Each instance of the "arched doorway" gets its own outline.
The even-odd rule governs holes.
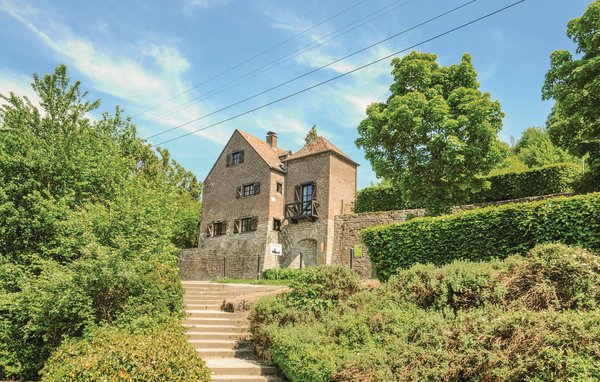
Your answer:
[[[305,267],[318,265],[318,260],[317,241],[313,239],[304,239],[300,241],[295,245],[294,253],[298,258],[298,264],[300,264],[300,254],[302,254],[302,266]]]

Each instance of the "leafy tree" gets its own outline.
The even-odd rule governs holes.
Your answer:
[[[460,64],[444,67],[438,66],[436,54],[413,52],[405,57],[392,59],[394,82],[390,88],[392,94],[385,103],[373,103],[367,109],[367,118],[360,123],[358,130],[360,136],[356,141],[357,146],[363,148],[377,175],[390,180],[404,189],[411,204],[425,206],[431,213],[445,212],[452,204],[466,202],[471,194],[484,186],[484,182],[476,176],[487,174],[499,159],[498,152],[495,148],[498,132],[501,128],[503,115],[499,101],[491,101],[490,94],[480,92],[470,54],[464,55]]]
[[[317,127],[314,123],[313,125],[305,137],[305,141],[307,145],[309,143],[318,137],[317,128]]]
[[[1,96],[5,103],[0,109],[0,379],[36,379],[45,361],[62,342],[75,337],[92,336],[97,327],[116,325],[130,329],[150,327],[182,316],[182,293],[176,265],[177,247],[191,245],[195,239],[199,213],[199,198],[202,186],[193,175],[171,159],[167,150],[156,150],[136,136],[135,126],[117,109],[114,114],[105,113],[96,121],[87,116],[99,106],[100,101],[89,101],[79,82],[71,82],[65,66],[58,66],[52,75],[34,76],[33,87],[40,99],[40,108],[33,106],[28,100],[13,93]]]
[[[531,127],[522,132],[522,136],[516,144],[514,148],[514,152],[521,161],[529,167],[539,167],[551,164],[570,162],[576,162],[579,160],[562,149],[553,144],[546,129],[542,128]]]
[[[600,40],[599,36],[600,24],[600,0],[593,1],[583,15],[570,21],[567,27],[567,34],[577,45],[578,58],[574,58],[571,53],[565,50],[554,51],[551,56],[551,66],[546,76],[542,92],[542,96],[544,100],[555,99],[555,104],[547,122],[547,126],[552,140],[560,147],[568,150],[573,154],[579,157],[586,157],[591,172],[596,178],[597,186],[600,186]]]

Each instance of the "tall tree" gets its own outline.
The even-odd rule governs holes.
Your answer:
[[[544,100],[555,99],[555,104],[547,122],[547,126],[552,140],[559,146],[568,150],[578,157],[586,157],[591,172],[596,178],[596,186],[600,186],[600,0],[596,0],[591,4],[580,18],[575,18],[568,23],[567,34],[577,45],[576,52],[581,55],[575,59],[570,52],[563,50],[554,51],[551,56],[551,67],[546,76],[542,92],[542,96]]]
[[[514,147],[514,152],[521,161],[529,167],[540,167],[545,165],[566,162],[577,162],[578,159],[562,149],[553,144],[546,129],[535,127],[531,127],[523,131],[522,135]]]
[[[502,124],[503,113],[499,102],[491,100],[490,94],[480,91],[470,54],[464,54],[460,64],[444,67],[438,65],[436,54],[413,52],[405,57],[392,59],[394,82],[390,88],[392,94],[385,103],[373,103],[367,109],[367,118],[360,123],[358,130],[360,136],[356,141],[357,146],[364,149],[377,175],[387,179],[403,188],[411,204],[425,206],[432,214],[447,211],[452,204],[466,202],[471,194],[484,186],[483,181],[476,176],[487,174],[498,160],[497,140]]]

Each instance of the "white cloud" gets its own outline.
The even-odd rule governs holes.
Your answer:
[[[31,86],[32,79],[31,77],[21,73],[16,73],[6,69],[0,69],[0,93],[8,97],[10,92],[14,93],[18,96],[26,96],[31,101],[34,106],[39,106],[40,100],[36,93],[34,91]],[[2,104],[4,100],[0,100],[0,104]]]
[[[0,9],[14,18],[29,29],[41,40],[62,60],[86,77],[86,83],[95,89],[125,101],[129,109],[143,110],[158,103],[172,95],[182,93],[190,87],[183,79],[191,66],[177,49],[167,44],[140,42],[125,55],[98,44],[90,40],[77,35],[66,26],[51,20],[43,19],[44,14],[32,7],[14,3],[9,0],[5,0],[0,3]],[[196,104],[174,114],[170,114],[163,118],[158,126],[163,129],[178,125],[204,114],[206,109],[201,105]],[[223,144],[224,140],[221,134],[209,130],[196,133],[198,135]],[[166,103],[163,107],[158,108],[138,119],[144,120],[174,105]],[[193,131],[199,127],[192,124],[181,128],[185,131]],[[191,98],[191,93],[177,99],[181,104]]]

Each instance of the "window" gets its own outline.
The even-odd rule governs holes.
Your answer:
[[[239,165],[239,164],[243,163],[244,159],[244,151],[242,150],[227,155],[226,162],[227,167]]]
[[[311,202],[313,198],[314,185],[312,183],[308,184],[302,185],[301,194],[302,210],[302,214],[304,215],[308,215],[310,214],[312,210],[312,206]]]
[[[252,218],[245,218],[241,220],[241,232],[245,232],[252,231]]]
[[[276,192],[280,194],[284,193],[283,192],[283,184],[279,182],[277,182],[276,185]]]
[[[281,220],[277,219],[274,219],[273,222],[273,230],[276,231],[280,231],[281,229]]]
[[[251,184],[243,186],[243,196],[250,196],[255,194],[255,189],[254,184]]]
[[[237,198],[246,197],[254,195],[258,195],[260,192],[260,182],[255,182],[257,183],[248,184],[241,187],[237,187],[236,192],[236,196]]]
[[[234,223],[234,233],[241,233],[245,232],[256,231],[257,229],[258,218],[256,217],[249,217],[245,218],[237,219]]]
[[[221,221],[217,222],[214,222],[208,225],[207,228],[206,235],[207,237],[211,237],[225,235],[227,230],[227,222]]]

